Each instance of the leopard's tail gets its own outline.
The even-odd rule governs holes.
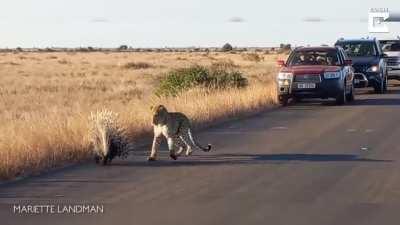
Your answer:
[[[193,144],[194,145],[198,148],[206,152],[209,152],[211,149],[212,147],[209,143],[207,147],[204,147],[197,143],[193,137],[191,130],[192,129],[188,129],[188,133],[190,140]]]

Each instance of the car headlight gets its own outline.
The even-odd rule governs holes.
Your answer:
[[[286,79],[282,80],[278,80],[279,87],[280,86],[289,86],[290,84],[290,80]]]
[[[325,72],[324,74],[324,78],[327,79],[336,79],[341,77],[341,72],[339,71],[335,72]]]
[[[293,74],[291,73],[280,72],[278,75],[278,80],[291,80],[293,78]]]
[[[375,66],[371,66],[367,71],[368,72],[378,72],[379,70],[379,66],[377,65],[373,65]]]

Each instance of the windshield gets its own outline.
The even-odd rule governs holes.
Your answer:
[[[376,56],[377,54],[376,50],[374,46],[375,46],[373,42],[349,42],[347,43],[341,43],[337,44],[340,45],[345,51],[349,57],[361,57]]]
[[[340,63],[337,52],[336,50],[331,50],[329,51],[295,51],[291,56],[288,61],[288,65],[290,66],[307,65],[322,65],[335,66],[340,65]]]
[[[394,41],[392,42],[385,42],[381,44],[383,44],[383,48],[382,46],[384,52],[400,52],[400,41]]]

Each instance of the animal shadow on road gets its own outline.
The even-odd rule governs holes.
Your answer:
[[[381,98],[372,98],[360,99],[356,97],[355,101],[350,104],[350,105],[359,106],[367,105],[374,106],[387,106],[400,105],[400,99],[398,98],[391,97],[387,97],[384,95],[377,95]],[[391,95],[395,94],[399,95],[400,94],[400,90],[398,89],[391,89],[390,86],[385,94],[387,94]],[[374,91],[370,89],[370,91],[365,94],[373,95],[376,95]],[[395,87],[398,85],[390,85]],[[363,94],[365,93],[360,93]]]
[[[391,106],[400,105],[400,99],[390,98],[382,98],[378,99],[357,99],[350,105],[357,106]]]
[[[291,162],[377,162],[392,162],[392,160],[382,160],[362,158],[356,155],[350,154],[218,154],[214,155],[206,155],[192,156],[189,158],[182,157],[176,161],[162,159],[158,161],[154,162],[132,161],[127,163],[115,164],[118,166],[134,166],[140,167],[144,166],[159,167],[200,166],[217,165],[242,165],[265,164],[279,164]]]

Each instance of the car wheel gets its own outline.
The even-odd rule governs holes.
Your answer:
[[[102,165],[105,166],[110,162],[111,162],[109,158],[109,155],[105,156],[102,158]]]
[[[388,77],[386,74],[384,81],[385,79],[384,83],[383,92],[386,93],[387,92],[388,82]]]
[[[343,105],[346,101],[346,85],[344,85],[343,91],[339,94],[337,95],[336,100],[336,104],[339,105]]]
[[[375,85],[374,88],[375,93],[379,94],[383,94],[384,92],[384,88],[385,84],[384,84],[385,82],[383,78],[380,83]]]
[[[294,103],[298,103],[302,102],[303,99],[300,97],[294,97],[292,101],[296,102]]]
[[[289,98],[287,97],[281,97],[279,100],[279,104],[283,106],[287,106],[288,104]]]
[[[354,85],[352,85],[350,92],[350,93],[346,95],[346,100],[349,102],[354,101],[355,97],[354,90]]]
[[[100,162],[100,158],[97,154],[94,158],[96,164],[99,164]]]

